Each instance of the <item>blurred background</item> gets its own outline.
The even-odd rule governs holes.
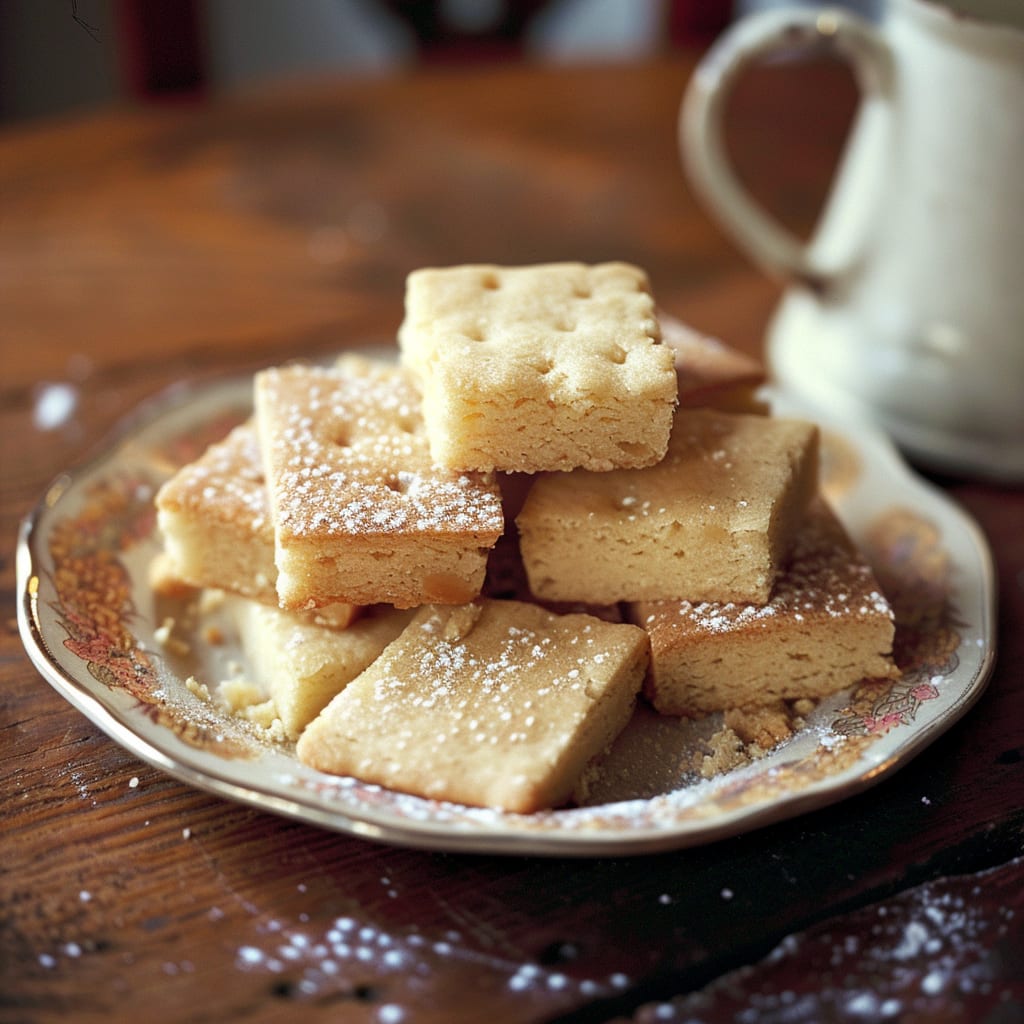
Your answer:
[[[332,74],[364,75],[397,72],[422,64],[518,60],[557,61],[631,60],[684,46],[706,46],[731,20],[761,9],[801,0],[0,0],[0,122],[11,123],[75,113],[123,102],[181,103],[289,77]],[[879,0],[845,0],[845,5],[873,17]]]

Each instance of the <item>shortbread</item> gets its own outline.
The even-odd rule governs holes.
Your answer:
[[[413,613],[386,606],[367,608],[359,619],[343,631],[313,624],[306,617],[244,598],[227,596],[223,611],[234,624],[254,682],[262,685],[272,701],[287,737],[294,740],[336,694],[371,664],[408,623]]]
[[[517,534],[514,529],[509,529],[498,541],[489,554],[483,592],[484,596],[499,599],[524,601],[537,604],[557,614],[583,613],[611,622],[623,622],[622,606],[618,603],[598,604],[582,601],[561,602],[540,600],[531,592],[522,561]]]
[[[156,499],[158,529],[162,535],[167,564],[163,569],[165,585],[173,578],[194,587],[224,589],[277,607],[274,535],[256,430],[250,421],[233,429],[224,440],[212,444],[197,460],[184,466],[159,489]],[[345,627],[359,611],[352,603],[332,603],[317,610],[317,617],[331,626]]]
[[[405,608],[429,602],[460,604],[478,595],[483,582],[487,552],[503,530],[500,494],[491,476],[440,469],[431,459],[417,392],[401,368],[354,357],[335,369],[299,366],[270,369],[257,374],[255,392],[260,441],[274,526],[278,600],[283,608],[317,607],[340,600],[358,604],[388,603]]]
[[[629,607],[630,618],[649,632],[652,650],[651,665],[645,691],[656,708],[664,714],[694,716],[727,709],[770,706],[781,700],[819,699],[868,678],[895,678],[899,674],[892,658],[894,627],[893,610],[882,593],[872,571],[825,503],[817,500],[798,534],[789,566],[779,578],[770,601],[764,605],[704,602],[642,602]]]
[[[461,469],[537,472],[582,467],[595,470],[651,465],[661,459],[666,449],[677,390],[672,353],[662,342],[648,279],[642,270],[624,263],[599,264],[561,263],[521,267],[474,265],[414,271],[407,280],[405,316],[399,335],[403,363],[419,376],[432,455],[440,464]]]
[[[645,631],[629,624],[610,624],[585,615],[557,616],[525,602],[483,600],[460,608],[426,606],[372,666],[347,686],[307,728],[297,744],[298,759],[315,769],[360,779],[424,797],[526,813],[563,804],[590,759],[603,750],[628,723],[649,658]]]
[[[674,354],[678,385],[678,405],[688,407],[710,407],[725,411],[766,414],[770,411],[769,403],[758,393],[766,378],[764,367],[759,361],[672,318],[661,317],[662,341]]]
[[[662,600],[766,602],[817,484],[817,428],[808,422],[702,410],[679,410],[666,459],[649,469],[545,475],[536,480],[517,518],[522,554],[532,592],[540,599],[564,601],[584,600],[599,604],[621,601]]]

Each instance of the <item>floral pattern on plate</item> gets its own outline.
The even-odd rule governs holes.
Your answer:
[[[794,736],[760,760],[705,780],[684,768],[664,775],[664,763],[691,764],[708,732],[701,723],[667,722],[641,707],[625,739],[654,752],[652,766],[639,768],[629,785],[589,805],[524,816],[441,803],[397,793],[354,780],[320,775],[299,764],[290,745],[271,741],[246,723],[198,696],[192,678],[161,642],[162,613],[149,587],[150,564],[159,551],[152,500],[161,481],[250,413],[249,380],[237,380],[172,392],[151,405],[97,461],[56,481],[23,526],[19,552],[19,620],[26,648],[42,675],[78,708],[129,750],[192,785],[304,821],[378,840],[441,849],[512,853],[601,855],[651,852],[706,842],[841,799],[864,788],[920,749],[963,714],[983,690],[994,654],[993,579],[990,556],[979,531],[959,509],[912,474],[886,442],[858,427],[829,423],[823,433],[823,487],[853,535],[868,554],[897,615],[896,658],[904,672],[900,681],[867,682],[820,704]],[[773,396],[779,411],[798,415],[778,396]]]

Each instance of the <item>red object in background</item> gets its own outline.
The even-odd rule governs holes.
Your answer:
[[[669,0],[667,31],[669,42],[676,46],[698,43],[706,44],[727,27],[733,16],[733,0]]]
[[[137,98],[151,101],[163,98],[195,97],[204,93],[207,82],[205,45],[201,28],[200,0],[116,0],[115,12],[120,40],[121,67],[126,91]]]

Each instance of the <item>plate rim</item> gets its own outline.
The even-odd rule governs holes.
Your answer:
[[[583,829],[532,830],[474,826],[440,821],[424,822],[375,815],[373,807],[353,809],[282,794],[276,787],[258,783],[245,785],[193,762],[187,753],[176,755],[137,732],[112,702],[104,701],[98,691],[63,668],[43,633],[39,613],[37,551],[46,515],[75,484],[113,463],[136,432],[197,401],[221,396],[225,405],[234,389],[241,390],[252,375],[234,373],[196,380],[179,381],[146,398],[114,425],[86,459],[55,476],[19,525],[16,558],[17,617],[20,637],[33,668],[72,706],[113,741],[145,763],[198,790],[269,813],[355,837],[396,846],[459,853],[540,856],[625,856],[653,854],[703,845],[786,820],[838,803],[873,787],[912,760],[967,713],[985,693],[996,661],[997,588],[994,561],[986,536],[972,516],[943,491],[913,471],[890,440],[870,425],[822,415],[791,396],[768,387],[765,394],[788,415],[802,415],[850,440],[867,466],[884,464],[910,490],[921,494],[963,533],[977,562],[978,631],[983,642],[978,667],[956,698],[933,719],[914,729],[886,758],[871,758],[872,746],[849,767],[771,802],[760,801],[728,812],[718,819],[671,822],[664,828],[640,826],[614,833]]]

